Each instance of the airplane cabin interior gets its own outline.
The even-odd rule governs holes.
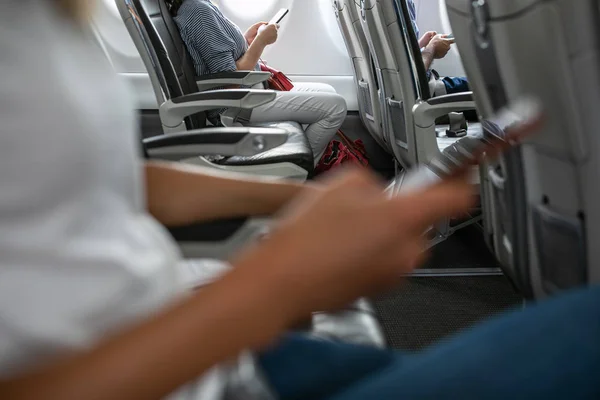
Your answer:
[[[316,312],[297,328],[318,337],[386,349],[416,352],[451,338],[510,310],[526,309],[575,288],[592,286],[600,282],[600,248],[592,240],[600,238],[600,192],[598,182],[600,163],[600,114],[594,110],[600,103],[600,2],[589,0],[98,0],[91,22],[94,39],[114,71],[133,93],[144,157],[243,177],[316,184],[345,165],[374,171],[390,198],[409,194],[466,173],[478,200],[461,217],[445,217],[422,232],[429,256],[418,268],[402,274],[403,284],[385,293],[361,298],[337,313]],[[277,227],[275,217],[237,217],[168,228],[184,257],[192,288],[209,285],[230,269],[224,262],[248,247],[268,240]],[[213,72],[219,56],[199,62],[202,53],[237,44],[219,40],[220,31],[209,31],[201,39],[185,15],[187,3],[207,2],[225,16],[224,20],[245,32],[259,21],[266,21],[255,35],[275,24],[277,40],[264,48],[256,68],[239,68],[254,44],[249,38],[244,54],[222,72]],[[280,100],[283,92],[314,94],[307,109]],[[513,140],[512,133],[540,119],[536,133]],[[331,236],[330,248],[344,248],[346,244]],[[208,43],[191,50],[189,42],[202,39]],[[506,146],[494,157],[491,145]],[[315,122],[305,110],[320,112]],[[324,141],[325,131],[336,134]]]
[[[447,136],[449,114],[455,119],[459,111],[476,109],[481,117],[488,117],[521,94],[539,94],[529,88],[520,87],[498,99],[496,84],[516,85],[511,80],[487,81],[480,63],[499,61],[478,58],[472,31],[479,18],[479,9],[469,1],[415,0],[417,22],[422,31],[453,33],[457,41],[444,58],[435,61],[433,67],[440,76],[467,76],[474,90],[464,97],[452,99],[428,124],[416,124],[416,113],[432,96],[424,70],[417,65],[412,44],[417,34],[410,35],[410,17],[403,12],[401,0],[214,0],[228,18],[245,30],[257,21],[269,21],[282,7],[290,11],[280,24],[277,45],[268,47],[261,58],[296,82],[317,82],[331,85],[346,101],[349,112],[341,128],[349,138],[364,142],[370,166],[394,186],[390,191],[400,191],[404,171],[430,160],[461,139]],[[506,309],[520,306],[524,302],[546,292],[542,287],[534,288],[530,277],[523,283],[519,278],[530,274],[526,264],[515,270],[509,252],[514,249],[510,233],[503,230],[513,215],[503,215],[505,196],[494,184],[504,180],[501,164],[482,167],[473,182],[481,187],[481,206],[465,221],[449,221],[435,229],[431,239],[432,255],[426,264],[412,273],[405,286],[372,301],[384,340],[388,345],[404,349],[419,349]],[[141,130],[144,137],[153,138],[169,133],[161,121],[163,104],[168,100],[168,72],[155,73],[164,63],[160,55],[168,52],[169,43],[160,31],[167,23],[161,0],[108,0],[101,3],[94,19],[95,34],[112,66],[134,89],[141,118]],[[194,243],[198,236],[197,227],[178,228],[174,233],[190,257],[211,257],[226,254],[264,230],[255,220],[242,233],[233,231],[234,221],[207,227],[219,232],[225,243]],[[499,35],[511,33],[510,23],[526,29],[531,26],[520,20],[547,6],[542,2],[527,2],[525,16],[520,16],[518,3],[489,2],[483,2],[482,10],[500,9],[498,18],[515,14],[515,18],[498,25]],[[482,130],[478,121],[459,115],[457,126],[469,130],[468,135],[476,135]],[[499,42],[517,52],[511,38],[500,38]],[[522,240],[535,248],[536,234]],[[294,171],[287,174],[306,180],[307,175]],[[493,16],[481,23],[494,28]],[[534,80],[565,82],[551,77],[549,71],[547,78]],[[518,66],[509,65],[510,72],[519,73]],[[543,100],[552,88],[545,86]],[[177,53],[173,52],[170,63],[176,62]],[[175,156],[187,158],[186,152]]]

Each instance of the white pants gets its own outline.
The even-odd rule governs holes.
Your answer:
[[[328,144],[333,138],[345,119],[347,112],[347,106],[344,98],[336,93],[335,89],[329,85],[320,83],[312,83],[294,82],[294,89],[289,92],[278,92],[275,100],[269,103],[253,109],[250,122],[258,123],[284,121],[294,121],[303,125],[314,155],[316,165],[324,153]]]

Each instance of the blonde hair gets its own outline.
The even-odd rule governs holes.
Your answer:
[[[90,16],[91,9],[93,4],[94,0],[50,0],[56,3],[59,8],[63,11],[70,17],[79,22],[87,20]]]

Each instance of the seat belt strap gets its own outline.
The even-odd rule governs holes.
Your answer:
[[[467,134],[467,129],[468,127],[466,119],[463,113],[452,112],[448,114],[449,120],[449,128],[446,132],[446,136],[454,138],[465,137]]]
[[[240,124],[245,125],[249,123],[252,115],[252,109],[241,109],[237,115],[236,119],[235,120],[240,123]]]

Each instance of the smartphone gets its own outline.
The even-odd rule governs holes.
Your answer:
[[[281,8],[270,21],[269,24],[273,24],[277,25],[286,17],[289,12],[289,9],[283,8],[282,9]]]
[[[501,110],[492,118],[482,121],[482,133],[478,136],[468,136],[458,140],[429,162],[413,170],[407,172],[399,186],[393,191],[400,194],[410,190],[420,189],[465,172],[474,165],[480,163],[485,155],[492,156],[499,153],[516,144],[523,138],[534,132],[540,126],[542,119],[542,110],[541,103],[535,99],[523,98]]]

